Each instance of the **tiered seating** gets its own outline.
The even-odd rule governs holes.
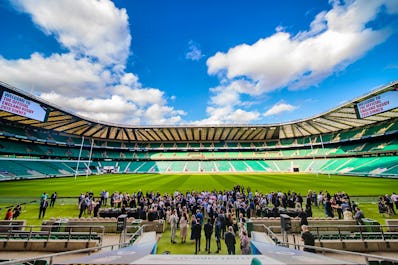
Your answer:
[[[91,158],[96,162],[91,164],[92,168],[96,166],[110,164],[103,161],[111,159],[111,164],[120,168],[120,172],[148,173],[169,172],[287,172],[297,168],[300,172],[316,172],[336,174],[348,174],[395,177],[398,171],[396,153],[398,149],[398,141],[396,135],[398,126],[396,121],[327,134],[298,138],[249,141],[191,142],[121,142],[110,140],[99,140],[95,138]],[[4,123],[0,130],[0,156],[7,159],[16,158],[34,158],[39,162],[27,161],[19,162],[15,160],[0,163],[0,180],[17,178],[73,175],[79,155],[81,160],[87,160],[90,156],[91,139],[85,137],[81,154],[80,150],[81,138],[73,135],[60,134],[56,131],[44,130],[27,126],[19,127]],[[84,174],[87,168],[87,164],[81,163],[77,171]],[[69,160],[73,162],[50,161],[46,159]]]
[[[151,161],[147,161],[143,163],[141,167],[137,168],[136,173],[154,173],[158,172],[156,165],[156,162]]]
[[[268,147],[271,147],[280,146],[280,145],[279,141],[268,141],[264,144]]]
[[[295,139],[281,139],[280,142],[282,146],[291,146],[297,144],[297,140]]]
[[[202,170],[202,172],[214,172],[216,167],[215,166],[213,161],[203,161],[201,162],[200,163],[200,167]]]
[[[183,162],[173,162],[170,166],[170,172],[183,173],[185,168],[185,164],[187,163]]]
[[[363,135],[364,137],[375,136],[384,134],[389,127],[391,127],[391,124],[381,123],[380,124],[374,125],[366,128],[366,130]]]
[[[233,168],[232,167],[232,166],[229,161],[215,161],[215,164],[219,172],[231,172]]]
[[[190,162],[186,162],[185,171],[186,172],[200,172],[199,162],[197,161],[188,161]]]
[[[268,166],[266,166],[259,162],[264,162],[262,161],[257,161],[249,160],[245,162],[249,168],[250,170],[248,171],[257,172],[265,172],[267,170]]]
[[[33,176],[28,172],[28,170],[26,167],[17,165],[12,161],[4,160],[0,160],[0,176],[1,174],[3,180],[4,180],[14,179],[18,177],[20,178],[29,177]]]
[[[172,163],[173,162],[167,161],[157,161],[156,164],[157,167],[159,172],[165,173],[169,172],[170,167]]]
[[[239,172],[247,172],[248,170],[247,166],[244,161],[236,160],[238,161],[233,160],[232,162],[231,160],[231,164],[234,170],[232,171]]]
[[[0,250],[9,251],[52,251],[57,252],[75,250],[99,246],[102,244],[102,240],[103,234],[98,234],[94,232],[88,233],[59,232],[45,231],[18,231],[12,230],[10,231],[0,233]]]

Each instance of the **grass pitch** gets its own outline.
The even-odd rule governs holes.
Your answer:
[[[46,192],[51,195],[52,192],[56,191],[60,197],[77,197],[81,192],[92,191],[97,197],[103,189],[111,193],[115,191],[132,193],[137,192],[140,188],[143,192],[150,191],[156,192],[158,191],[162,194],[166,192],[170,193],[177,190],[182,192],[196,190],[194,191],[211,190],[230,190],[237,184],[249,187],[254,191],[267,193],[271,191],[280,191],[284,192],[291,191],[299,192],[303,195],[307,194],[308,190],[323,191],[328,191],[332,194],[336,192],[343,191],[352,196],[376,196],[394,192],[398,192],[398,179],[387,179],[363,177],[324,175],[293,173],[294,174],[185,174],[175,175],[169,174],[165,175],[153,174],[111,174],[95,176],[80,176],[76,178],[71,177],[65,178],[53,178],[34,180],[27,180],[7,182],[0,183],[0,199],[3,198],[39,197],[41,193]]]
[[[196,174],[192,175],[186,174],[181,175],[135,174],[114,174],[95,176],[80,176],[75,179],[71,177],[67,178],[51,178],[47,179],[0,182],[0,216],[5,216],[5,207],[25,202],[22,208],[22,213],[19,219],[25,219],[28,225],[41,225],[42,220],[38,218],[39,207],[38,202],[41,193],[46,192],[50,195],[54,191],[58,192],[59,197],[54,208],[48,208],[45,219],[53,217],[62,217],[69,218],[78,216],[77,199],[81,192],[92,191],[97,197],[104,188],[111,193],[115,191],[132,193],[141,189],[143,192],[150,191],[158,192],[162,194],[166,192],[171,193],[175,191],[228,190],[232,189],[234,185],[240,184],[246,187],[251,187],[252,191],[267,193],[271,191],[280,191],[284,192],[291,191],[299,192],[304,195],[311,189],[316,191],[327,190],[332,194],[343,190],[352,196],[377,196],[388,193],[398,192],[398,179],[386,179],[362,177],[320,175],[295,173],[296,174]],[[192,254],[194,250],[194,244],[189,241],[182,245],[178,236],[176,245],[170,244],[170,232],[168,228],[158,243],[158,253],[169,251],[174,254]],[[360,203],[366,217],[375,219],[383,225],[385,218],[378,213],[376,203]],[[317,217],[325,216],[322,207],[313,207],[313,214]],[[204,249],[204,237],[202,237],[202,250],[201,254],[205,254]],[[222,241],[222,254],[225,254],[225,245]],[[215,243],[213,239],[212,244],[212,252],[215,252]]]

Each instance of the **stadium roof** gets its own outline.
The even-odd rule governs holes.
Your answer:
[[[17,123],[74,135],[107,140],[130,141],[172,142],[181,141],[185,142],[196,141],[202,142],[227,141],[260,141],[278,139],[305,137],[322,134],[331,133],[386,121],[396,122],[398,115],[398,108],[364,118],[358,118],[355,109],[355,104],[392,90],[398,90],[398,81],[396,81],[343,104],[331,110],[309,118],[278,124],[248,125],[250,124],[237,125],[233,124],[196,126],[190,125],[166,126],[131,126],[115,124],[92,120],[88,118],[80,116],[28,93],[4,83],[0,82],[0,91],[6,91],[38,103],[48,109],[48,119],[43,122],[8,112],[0,109],[0,119]]]

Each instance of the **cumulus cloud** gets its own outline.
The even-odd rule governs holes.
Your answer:
[[[99,91],[102,85],[112,83],[111,73],[100,64],[92,62],[87,58],[76,59],[73,53],[61,54],[55,54],[45,57],[38,53],[34,53],[27,59],[7,60],[0,56],[0,78],[3,80],[10,80],[15,85],[20,88],[29,88],[33,87],[35,91],[41,94],[53,91],[58,91],[65,95],[70,97],[78,95],[89,96],[92,94],[92,89]]]
[[[122,123],[129,119],[129,113],[134,113],[138,111],[138,109],[135,104],[127,101],[122,97],[118,95],[114,95],[109,98],[99,99],[101,98],[94,98],[90,99],[83,97],[75,96],[77,97],[66,97],[57,93],[51,92],[53,93],[45,93],[40,96],[49,102],[56,104],[70,110],[73,110],[74,113],[96,120],[113,122],[118,123]]]
[[[291,88],[302,88],[316,84],[334,72],[342,69],[362,56],[372,48],[386,40],[391,33],[390,29],[384,28],[376,30],[366,26],[370,21],[374,20],[381,10],[385,2],[391,1],[370,1],[358,0],[342,5],[336,0],[331,11],[319,13],[312,22],[308,31],[301,32],[294,36],[287,32],[279,31],[269,37],[260,39],[252,45],[244,44],[232,48],[226,53],[218,52],[207,60],[208,74],[215,74],[225,70],[227,78],[232,79],[244,76],[258,84],[256,93],[263,93],[287,86]]]
[[[355,1],[330,1],[332,8],[328,11],[323,11],[317,14],[309,26],[309,30],[300,32],[295,35],[286,32],[284,27],[279,25],[273,35],[260,39],[252,44],[243,44],[233,47],[226,52],[218,52],[207,60],[208,71],[209,75],[217,75],[221,80],[221,85],[216,89],[210,89],[213,94],[210,104],[213,113],[217,113],[214,108],[225,109],[227,103],[232,105],[231,112],[240,105],[241,95],[248,95],[253,98],[275,90],[284,88],[293,89],[303,89],[317,84],[332,74],[342,70],[363,56],[373,48],[383,42],[393,33],[393,29],[387,26],[372,29],[371,22],[381,13],[398,14],[397,1],[393,0],[380,0],[376,1],[358,0]],[[232,84],[237,81],[245,80],[246,86],[238,86],[224,85],[225,83]],[[288,106],[279,104],[271,113],[278,110],[288,111]]]
[[[255,90],[256,85],[243,79],[241,80],[235,80],[231,81],[227,80],[222,81],[220,85],[210,89],[211,93],[214,95],[210,97],[209,105],[206,109],[206,112],[209,118],[194,122],[197,124],[220,124],[224,123],[233,124],[248,124],[256,121],[260,118],[260,114],[257,110],[252,111],[244,109],[252,105],[252,102],[241,100],[241,93],[248,93],[252,90]]]
[[[12,2],[17,10],[29,14],[37,27],[50,37],[54,37],[66,51],[65,53],[56,53],[46,56],[36,52],[26,59],[8,60],[0,55],[0,79],[12,84],[22,89],[33,90],[35,94],[50,102],[54,103],[75,113],[95,120],[133,124],[173,124],[180,123],[185,112],[173,108],[168,105],[165,93],[159,89],[143,87],[136,75],[125,71],[125,66],[129,53],[131,37],[129,30],[128,17],[125,9],[118,9],[110,0],[62,0],[56,1],[34,0],[17,0]]]
[[[250,111],[244,110],[240,108],[235,109],[231,106],[215,107],[209,106],[206,111],[209,117],[205,119],[198,121],[193,122],[193,124],[249,124],[259,119],[261,115],[256,111]]]
[[[191,40],[190,40],[188,44],[188,51],[185,55],[185,58],[189,60],[195,61],[199,61],[200,59],[204,57],[204,53],[203,55],[202,52],[198,44]]]
[[[298,108],[298,107],[282,102],[279,102],[274,105],[268,110],[264,113],[264,116],[270,116],[279,114],[283,112],[289,112],[294,110]]]
[[[124,64],[129,54],[129,49],[131,38],[128,26],[128,16],[125,9],[120,9],[116,8],[112,1],[104,0],[59,0],[55,1],[39,0],[17,0],[12,2],[22,11],[30,14],[34,23],[44,32],[49,35],[53,34],[58,41],[66,48],[76,54],[81,54],[85,56],[92,56],[106,64]]]

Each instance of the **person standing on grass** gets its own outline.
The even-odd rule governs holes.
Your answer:
[[[206,246],[205,250],[209,252],[207,253],[210,254],[210,248],[211,238],[213,231],[213,226],[211,222],[211,219],[208,219],[207,223],[204,226],[205,235],[206,239]]]
[[[240,246],[242,255],[249,255],[251,253],[250,242],[249,237],[248,239],[247,232],[244,230],[243,230],[240,237]]]
[[[101,201],[99,200],[98,199],[95,203],[93,214],[93,217],[98,217],[99,210],[101,206]]]
[[[176,209],[174,209],[170,217],[170,221],[171,235],[171,243],[175,244],[176,243],[175,239],[179,218],[178,218]]]
[[[85,199],[82,199],[80,203],[79,210],[80,208],[79,217],[80,218],[81,218],[83,214],[86,210],[88,206],[86,203]]]
[[[398,211],[398,196],[394,191],[391,196],[391,199],[392,201],[395,205],[396,210]]]
[[[183,212],[180,221],[180,229],[181,243],[185,243],[188,231],[188,216],[186,212]]]
[[[308,225],[307,214],[301,207],[299,210],[298,216],[300,219],[300,226],[304,225]]]
[[[47,199],[44,199],[44,200],[40,202],[40,206],[38,219],[40,219],[44,218],[46,212],[47,206],[48,208],[48,203]]]
[[[5,219],[6,220],[12,220],[13,218],[13,213],[12,208],[9,208],[6,214]]]
[[[50,207],[54,207],[57,197],[57,192],[55,192],[51,195],[50,200]]]
[[[43,192],[40,197],[40,202],[45,201],[43,200],[47,200],[48,196],[46,192]]]
[[[228,255],[235,255],[235,249],[236,241],[235,234],[233,232],[233,227],[231,226],[228,227],[228,231],[229,232],[225,233],[225,243],[227,247],[228,253]]]
[[[217,217],[215,220],[215,235],[217,247],[217,249],[216,253],[220,253],[219,252],[221,249],[221,230],[222,228],[221,223],[218,219]]]
[[[17,219],[20,215],[22,211],[22,209],[20,205],[21,204],[19,204],[15,206],[13,210],[13,219]]]
[[[192,230],[193,236],[195,240],[195,254],[199,254],[197,253],[200,252],[201,230],[202,228],[200,224],[200,220],[198,219],[197,219]]]

